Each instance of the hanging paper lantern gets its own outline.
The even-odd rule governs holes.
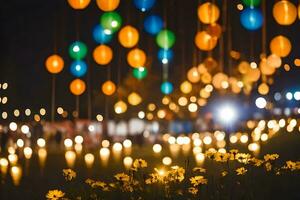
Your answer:
[[[210,36],[218,38],[221,36],[222,32],[222,28],[219,24],[213,23],[215,24],[211,24],[207,26],[206,31]]]
[[[198,17],[201,22],[205,24],[210,24],[215,23],[218,19],[220,15],[220,13],[219,9],[215,4],[208,2],[206,2],[198,7]]]
[[[268,94],[269,92],[269,86],[265,83],[261,83],[258,88],[258,90],[259,94],[264,95]]]
[[[291,42],[290,41],[287,37],[280,35],[273,38],[270,43],[270,49],[272,53],[277,55],[281,57],[285,57],[288,56],[292,48]]]
[[[74,44],[73,42],[69,48],[69,54],[72,59],[79,60],[83,59],[86,56],[87,52],[87,47],[84,43],[79,41],[75,41]]]
[[[70,89],[71,93],[78,96],[79,95],[83,94],[86,88],[85,82],[80,79],[77,79],[73,80],[70,84]]]
[[[170,49],[160,49],[158,52],[158,59],[164,64],[166,64],[173,59],[174,54],[172,50]]]
[[[207,84],[211,83],[212,79],[212,77],[210,73],[207,72],[201,75],[201,81],[205,84]]]
[[[47,58],[45,63],[46,67],[46,68],[50,73],[55,74],[56,74],[62,71],[64,66],[64,62],[62,58],[58,55],[54,54],[55,55],[52,55]]]
[[[172,83],[171,83],[167,81],[166,81],[162,83],[161,86],[161,91],[162,93],[167,95],[168,94],[172,93],[173,89],[173,87]]]
[[[259,67],[261,71],[261,73],[268,76],[274,74],[276,70],[276,68],[272,66],[269,65],[266,58],[265,58],[263,59],[262,59],[259,65]]]
[[[119,5],[120,1],[121,0],[96,0],[97,5],[99,8],[100,9],[103,11],[107,12],[115,10]]]
[[[263,23],[263,16],[260,9],[254,8],[245,8],[241,13],[240,17],[240,21],[243,27],[248,30],[253,30],[253,31],[258,29],[262,27]]]
[[[192,90],[192,84],[188,81],[184,81],[180,86],[181,93],[182,92],[185,94],[189,94]]]
[[[281,58],[277,55],[276,54],[272,54],[268,56],[267,59],[267,64],[272,67],[275,68],[279,68],[281,66],[282,62]]]
[[[196,67],[192,67],[192,68],[188,70],[187,74],[187,78],[190,82],[194,83],[198,83],[196,82],[200,81],[200,73],[198,72],[198,68]]]
[[[112,40],[113,36],[112,34],[106,34],[102,26],[100,25],[96,25],[93,30],[93,37],[96,42],[100,44],[106,44],[110,42]]]
[[[155,35],[159,33],[163,27],[163,21],[161,17],[157,15],[150,15],[146,17],[144,21],[144,30],[148,33],[152,35]]]
[[[215,88],[219,89],[223,88],[222,85],[227,82],[228,82],[228,76],[225,74],[220,72],[220,73],[215,74],[213,77],[212,83]]]
[[[248,7],[256,7],[260,5],[261,1],[262,0],[243,0],[243,4]]]
[[[85,75],[87,71],[87,66],[85,62],[84,61],[76,60],[78,61],[73,61],[70,67],[70,71],[73,76],[77,77],[81,77]]]
[[[109,96],[113,94],[115,92],[116,88],[116,85],[111,81],[109,80],[105,82],[102,84],[102,91],[105,95]]]
[[[84,9],[89,5],[90,1],[91,0],[68,0],[69,5],[74,9],[75,9],[79,10]]]
[[[206,51],[210,51],[215,48],[215,47],[217,44],[217,38],[210,35],[205,31],[200,31],[202,32],[198,32],[195,37],[195,43],[197,47],[201,50]]]
[[[142,67],[145,65],[146,61],[146,55],[143,50],[136,48],[134,49],[133,49],[128,53],[127,57],[127,61],[130,66],[135,68]]]
[[[171,31],[167,29],[163,29],[165,30],[160,31],[156,37],[156,42],[159,47],[164,49],[168,49],[172,47],[174,45],[175,41],[176,37],[175,39],[175,34]]]
[[[125,111],[126,113],[127,108],[127,104],[123,101],[122,100],[118,101],[117,103],[115,103],[114,107],[115,113],[120,114],[124,113]]]
[[[106,12],[101,16],[100,21],[101,26],[103,27],[106,34],[111,34],[117,31],[118,31],[122,24],[122,19],[120,15],[116,12]]]
[[[249,62],[243,61],[238,65],[238,71],[242,74],[246,74],[250,69],[251,68]]]
[[[244,79],[245,82],[255,82],[259,80],[261,74],[259,69],[257,68],[250,68],[247,72],[247,74],[245,74]]]
[[[281,0],[283,1],[278,1],[273,7],[273,15],[277,23],[281,25],[290,25],[295,22],[295,21],[297,17],[297,9],[295,5],[289,1],[285,0]]]
[[[133,71],[133,76],[139,80],[141,80],[145,78],[147,76],[148,72],[147,68],[143,67],[138,67],[140,68],[134,68]]]
[[[140,95],[134,92],[133,92],[129,94],[128,99],[128,103],[133,106],[135,106],[141,103],[142,101],[142,99]]]
[[[105,45],[100,45],[96,47],[93,52],[93,57],[96,63],[100,65],[106,65],[111,62],[113,55],[113,53],[110,47]]]
[[[126,48],[131,48],[135,46],[138,43],[139,39],[139,33],[136,28],[135,28],[131,26],[127,25],[122,28],[119,33],[118,38],[121,45]]]
[[[142,11],[143,12],[144,12],[151,9],[154,5],[156,1],[157,0],[134,0],[133,2],[136,8]]]

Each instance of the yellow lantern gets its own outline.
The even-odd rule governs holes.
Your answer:
[[[134,106],[135,106],[141,103],[142,101],[142,99],[140,95],[134,92],[133,92],[129,94],[128,99],[129,104],[133,105]]]
[[[211,83],[212,79],[212,77],[210,73],[207,72],[203,74],[202,73],[201,80],[204,84],[208,84]]]
[[[138,43],[139,38],[139,34],[136,28],[133,27],[128,25],[128,26],[123,27],[120,31],[118,37],[119,41],[123,47],[128,48],[130,48],[134,46]]]
[[[46,67],[46,68],[50,73],[55,74],[56,74],[62,71],[64,66],[64,62],[62,58],[58,55],[54,54],[55,55],[52,55],[47,58],[45,63]]]
[[[135,68],[142,67],[145,65],[146,61],[146,55],[144,51],[140,49],[136,48],[134,49],[133,49],[128,53],[127,58],[128,63],[130,66]]]
[[[76,79],[72,81],[70,85],[70,89],[71,93],[78,96],[79,95],[83,94],[86,88],[85,82],[79,79]]]
[[[184,81],[180,86],[180,90],[185,94],[187,94],[191,92],[192,90],[192,84],[188,81]]]
[[[78,9],[79,10],[84,9],[89,5],[90,1],[91,0],[68,0],[69,5],[74,9]]]
[[[254,82],[258,81],[258,80],[260,77],[260,70],[257,68],[250,68],[248,72],[247,73],[246,75],[245,73],[244,80],[247,82]]]
[[[115,113],[120,114],[121,114],[127,111],[127,104],[123,101],[122,100],[118,101],[117,103],[115,103],[114,107]]]
[[[220,13],[219,9],[215,4],[208,2],[206,2],[198,7],[198,17],[201,22],[205,24],[210,24],[215,23],[218,19],[220,15]]]
[[[200,73],[198,71],[197,67],[192,67],[187,73],[187,78],[190,82],[195,83],[197,83],[200,79]]]
[[[224,88],[224,83],[227,83],[228,85],[228,77],[227,75],[220,72],[220,73],[215,74],[213,77],[212,83],[215,88],[219,89]]]
[[[206,90],[205,89],[204,87],[203,89],[201,89],[199,94],[201,95],[199,96],[205,99],[209,98],[211,94],[211,93]]]
[[[215,48],[215,47],[217,44],[217,37],[214,37],[210,35],[205,31],[200,31],[202,32],[198,32],[195,37],[195,43],[197,47],[201,50],[206,51],[210,51]]]
[[[100,65],[106,65],[110,62],[111,62],[113,55],[113,53],[110,47],[105,45],[100,45],[96,47],[93,52],[93,57],[96,63]]]
[[[238,71],[242,74],[246,74],[250,69],[251,68],[249,63],[245,61],[242,61],[238,66]]]
[[[272,53],[277,55],[281,57],[286,57],[290,52],[292,48],[291,42],[290,41],[287,37],[280,35],[275,37],[271,40],[270,47],[270,49]]]
[[[120,1],[121,0],[96,0],[97,6],[103,11],[107,12],[115,10],[119,5]]]
[[[281,25],[291,25],[296,20],[297,16],[297,9],[295,5],[289,1],[285,0],[281,0],[283,1],[278,1],[273,7],[273,15],[277,23]]]
[[[102,92],[106,95],[110,96],[111,95],[115,92],[116,88],[115,84],[111,81],[109,79],[108,81],[104,82],[102,86]]]
[[[198,67],[198,72],[201,74],[207,73],[207,69],[205,65],[206,64],[199,64]]]
[[[261,83],[258,88],[258,90],[259,94],[264,95],[268,94],[269,92],[269,86],[265,83]]]
[[[266,75],[270,75],[274,74],[276,70],[275,67],[270,66],[267,61],[267,59],[263,58],[265,59],[262,59],[259,65],[260,69],[262,74]]]

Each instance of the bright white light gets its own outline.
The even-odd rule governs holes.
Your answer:
[[[108,29],[104,29],[104,33],[108,35],[112,34],[112,31]]]
[[[163,64],[167,64],[168,63],[168,59],[167,58],[163,58],[162,61]]]
[[[83,137],[81,135],[77,135],[74,140],[76,144],[82,144],[83,142]]]
[[[64,144],[66,148],[69,148],[73,146],[73,141],[70,139],[68,138],[64,140]]]
[[[138,113],[138,117],[141,119],[144,119],[145,115],[145,112],[141,111]]]
[[[127,139],[123,141],[123,144],[124,148],[131,148],[132,147],[132,143],[131,140]]]
[[[294,99],[298,101],[300,100],[300,91],[298,91],[294,93]]]
[[[111,24],[111,26],[115,28],[116,27],[118,26],[118,22],[116,21],[112,21]]]
[[[18,139],[17,142],[16,142],[18,147],[21,148],[24,146],[24,141],[22,139]]]
[[[26,125],[22,125],[21,128],[21,132],[25,134],[28,134],[29,132],[29,127]]]
[[[95,130],[95,126],[94,125],[90,125],[89,124],[88,129],[90,132],[94,132]]]
[[[162,146],[159,144],[154,144],[152,149],[154,149],[152,150],[156,153],[160,153],[162,150]]]
[[[15,122],[11,122],[9,125],[9,129],[12,131],[16,131],[17,129],[17,124]]]
[[[80,51],[80,47],[77,45],[76,44],[73,48],[74,53],[75,52],[79,52]]]
[[[45,147],[46,143],[46,142],[43,138],[39,138],[37,141],[37,145],[42,148]]]
[[[118,142],[113,145],[113,150],[118,152],[122,150],[123,147],[121,143]]]
[[[293,96],[294,95],[290,92],[286,93],[286,99],[288,100],[292,100]]]
[[[267,100],[266,102],[265,98],[261,97],[258,97],[255,102],[256,106],[261,109],[265,108],[267,104]]]
[[[165,157],[162,159],[162,163],[167,166],[171,165],[172,163],[172,159],[169,157]]]
[[[225,124],[228,124],[234,122],[237,118],[237,114],[235,109],[232,105],[226,104],[228,105],[223,105],[223,106],[219,108],[218,113],[218,119]]]

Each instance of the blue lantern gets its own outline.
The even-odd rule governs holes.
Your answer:
[[[249,30],[256,30],[262,27],[263,23],[263,16],[260,9],[254,8],[247,8],[241,12],[240,21],[243,27]]]
[[[167,95],[168,94],[172,93],[173,89],[173,87],[172,83],[171,83],[167,81],[166,81],[162,83],[161,87],[161,91],[162,93]]]
[[[76,77],[81,77],[85,75],[87,71],[87,66],[85,62],[84,61],[76,60],[78,61],[74,61],[71,63],[70,70],[71,74]]]
[[[100,44],[105,44],[109,43],[112,39],[113,35],[111,34],[109,34],[105,33],[105,32],[102,26],[100,25],[96,25],[93,30],[93,37],[96,42]]]
[[[166,64],[170,62],[173,58],[174,54],[172,49],[161,49],[158,51],[158,55],[157,55],[159,60],[164,64]]]
[[[161,17],[157,15],[150,15],[146,17],[144,21],[144,28],[146,32],[152,35],[155,35],[159,33],[163,27],[163,21]]]
[[[150,9],[154,6],[156,0],[135,0],[133,1],[135,6],[135,7],[143,12],[144,12]]]

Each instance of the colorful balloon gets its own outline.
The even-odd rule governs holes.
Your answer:
[[[158,52],[158,58],[163,64],[167,64],[168,63],[173,59],[174,55],[173,51],[171,50],[173,49],[160,49]]]
[[[83,94],[86,88],[85,82],[80,79],[76,79],[74,80],[70,83],[70,87],[69,88],[72,94],[79,96],[79,95]]]
[[[118,38],[121,45],[126,48],[131,48],[135,46],[138,43],[139,39],[139,33],[137,29],[132,26],[128,25],[122,28],[119,33]]]
[[[100,44],[106,44],[110,42],[112,40],[113,36],[112,34],[106,34],[102,26],[100,25],[96,25],[93,30],[93,37],[96,42]]]
[[[219,9],[215,4],[208,2],[206,2],[198,7],[198,17],[201,22],[205,24],[210,24],[215,23],[218,19],[220,15],[220,13]]]
[[[250,7],[256,7],[260,5],[261,1],[262,0],[244,0],[242,1],[245,6]]]
[[[87,71],[87,66],[85,62],[84,61],[76,60],[77,61],[73,61],[71,64],[70,69],[71,74],[76,77],[81,77],[85,75]]]
[[[167,29],[163,29],[165,30],[160,31],[156,37],[156,42],[160,48],[167,49],[171,48],[174,44],[176,39],[175,36],[175,34],[171,31]]]
[[[134,49],[133,49],[128,53],[127,58],[128,64],[132,67],[136,68],[145,66],[146,60],[146,55],[143,50],[136,48]]]
[[[69,48],[69,54],[72,59],[79,60],[83,59],[86,56],[87,52],[87,47],[84,43],[79,41],[75,41],[74,44],[73,42]]]
[[[258,29],[262,27],[263,23],[263,16],[260,9],[255,8],[246,8],[241,12],[240,21],[243,27],[248,30],[253,30],[253,31]]]
[[[110,47],[105,45],[100,45],[96,47],[93,52],[93,57],[96,63],[100,65],[106,65],[111,62],[111,61],[113,57],[113,53]]]
[[[116,85],[111,81],[109,80],[105,82],[102,84],[102,91],[105,95],[109,96],[113,94],[116,90]]]
[[[46,62],[45,63],[47,71],[53,74],[56,74],[62,71],[64,66],[64,62],[62,58],[58,55],[55,54],[50,56],[46,59]]]
[[[166,81],[162,83],[161,86],[161,91],[162,93],[167,95],[171,93],[172,93],[173,89],[173,87],[172,83],[171,83],[167,81]]]
[[[91,0],[68,0],[69,5],[74,9],[76,9],[81,10],[86,8],[89,4]]]
[[[121,0],[96,0],[97,6],[103,11],[107,12],[115,10],[119,5],[120,1]]]
[[[143,12],[150,10],[154,5],[156,1],[157,0],[133,0],[133,2],[136,8],[142,11]]]
[[[270,49],[272,53],[278,55],[276,56],[284,57],[288,56],[292,48],[292,45],[289,39],[286,37],[282,35],[280,35],[273,38],[270,43]]]
[[[122,24],[122,19],[120,15],[116,12],[106,12],[101,16],[100,21],[101,26],[103,27],[106,34],[111,34],[117,31],[118,31]]]
[[[136,79],[141,80],[145,78],[147,76],[148,72],[147,68],[143,67],[138,67],[140,68],[134,68],[133,71],[133,75]]]
[[[217,43],[217,37],[214,37],[210,35],[205,31],[200,31],[202,32],[198,32],[195,37],[195,43],[197,47],[201,50],[206,51],[210,51],[216,47]]]
[[[280,0],[282,1],[278,1],[273,7],[273,15],[277,23],[281,25],[290,25],[294,23],[297,17],[297,9],[295,5],[289,1],[285,0]]]
[[[163,21],[161,17],[157,15],[150,15],[146,17],[144,21],[144,30],[148,33],[152,35],[155,35],[159,33],[163,27]]]

